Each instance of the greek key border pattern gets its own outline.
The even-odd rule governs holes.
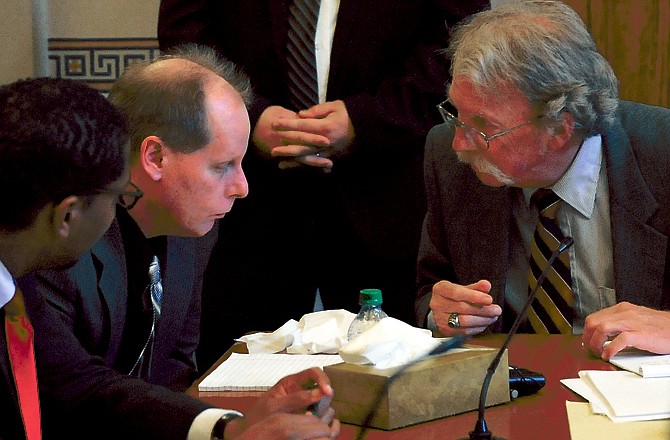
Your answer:
[[[158,45],[158,41],[154,38],[124,38],[102,39],[54,39],[49,39],[49,71],[50,76],[84,81],[92,87],[104,92],[108,92],[113,84],[128,66],[135,62],[154,59],[160,55]]]

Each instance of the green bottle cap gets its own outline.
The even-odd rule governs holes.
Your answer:
[[[381,305],[383,301],[382,300],[382,294],[381,290],[377,289],[364,289],[360,291],[359,300],[359,305]]]

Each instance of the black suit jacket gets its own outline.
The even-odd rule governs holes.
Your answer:
[[[670,309],[670,249],[668,242],[670,225],[670,110],[636,103],[621,101],[617,121],[601,130],[603,151],[606,162],[609,187],[615,286],[617,301],[626,301],[657,309]],[[494,188],[483,185],[468,165],[458,162],[451,146],[454,134],[445,123],[431,130],[426,143],[425,176],[429,208],[424,223],[418,262],[419,290],[416,305],[417,321],[425,325],[433,283],[443,279],[462,284],[468,284],[487,278],[492,284],[491,294],[495,303],[502,305],[507,274],[508,236],[512,217],[509,188]],[[499,320],[492,328],[497,331],[509,324]]]
[[[357,134],[351,155],[337,162],[329,178],[338,192],[347,215],[362,238],[379,254],[393,257],[416,255],[422,217],[425,210],[421,167],[425,134],[440,118],[435,106],[444,99],[449,67],[447,59],[440,51],[448,46],[448,29],[468,15],[489,5],[489,1],[416,0],[341,0],[332,47],[326,100],[343,99]],[[289,108],[286,52],[288,0],[161,0],[158,33],[161,51],[186,41],[213,46],[224,56],[238,64],[251,78],[255,99],[250,111],[252,126],[269,105],[279,105]],[[276,163],[248,153],[245,159],[245,171],[249,179],[250,199],[263,192],[274,190],[279,198],[286,192],[292,197],[299,196],[294,186],[282,186],[283,180],[290,180],[286,172],[277,171]],[[299,187],[319,186],[318,177],[311,181],[303,175]]]
[[[42,393],[45,397],[43,412],[47,421],[44,434],[60,432],[64,420],[76,420],[83,434],[90,427],[80,421],[79,411],[88,411],[92,417],[85,419],[106,424],[114,420],[119,423],[110,425],[110,432],[135,432],[139,424],[148,424],[140,429],[150,432],[156,428],[152,423],[168,425],[159,429],[169,432],[171,423],[178,423],[177,432],[184,432],[182,424],[190,423],[193,413],[203,406],[178,393],[173,394],[161,386],[184,392],[196,376],[194,353],[198,345],[202,275],[217,235],[217,228],[202,238],[188,238],[168,237],[166,263],[162,271],[163,285],[162,314],[157,324],[152,366],[152,383],[162,387],[141,383],[113,370],[118,355],[125,325],[128,295],[126,260],[120,228],[116,220],[100,241],[71,268],[66,271],[42,271],[19,280],[22,290],[46,298],[46,303],[34,323],[36,338],[36,353]],[[171,414],[182,406],[187,408],[183,415]]]

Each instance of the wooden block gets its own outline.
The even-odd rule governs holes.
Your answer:
[[[409,368],[396,378],[390,379],[399,368],[377,369],[372,366],[366,366],[342,363],[324,367],[335,392],[333,404],[339,419],[346,423],[362,425],[379,393],[383,393],[381,399],[369,426],[389,430],[469,411],[478,408],[481,388],[487,369],[499,349],[477,347],[464,351],[447,353],[423,361]],[[505,352],[492,378],[487,396],[486,407],[510,401],[507,351]]]

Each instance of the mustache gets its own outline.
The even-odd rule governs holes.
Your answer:
[[[467,164],[475,171],[479,173],[491,175],[498,181],[504,185],[511,186],[514,184],[514,180],[506,174],[495,165],[474,152],[468,151],[456,152],[457,157],[460,162]]]

